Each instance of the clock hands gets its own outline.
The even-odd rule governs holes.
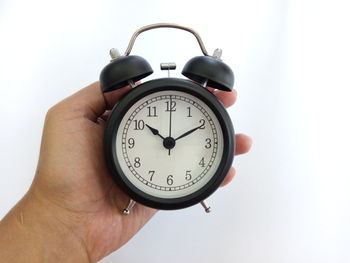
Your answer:
[[[150,129],[154,136],[155,135],[156,135],[160,137],[164,140],[165,138],[161,135],[160,135],[158,130],[154,128],[153,128],[146,124],[146,126]]]
[[[158,130],[146,124],[147,127],[151,130],[152,134],[158,136],[163,139],[163,145],[167,150],[168,148],[168,155],[170,155],[170,153],[171,149],[175,147],[176,143],[177,140],[189,135],[198,129],[202,128],[204,124],[202,124],[184,133],[175,139],[170,136],[165,138],[161,135],[160,135]]]
[[[175,147],[176,143],[176,141],[180,139],[189,135],[195,131],[203,127],[204,126],[204,122],[200,125],[184,133],[175,139],[172,136],[172,111],[175,111],[176,103],[175,101],[173,106],[172,96],[170,94],[170,101],[166,102],[167,106],[167,110],[165,111],[169,111],[169,134],[166,138],[161,135],[160,135],[158,130],[146,124],[147,127],[151,130],[152,134],[158,136],[163,139],[163,145],[167,150],[168,148],[168,153],[169,157],[171,153],[171,149]]]
[[[192,133],[198,129],[199,129],[205,124],[201,124],[201,125],[186,132],[175,139],[175,141],[184,137]]]
[[[158,130],[154,128],[153,128],[147,124],[145,125],[150,129],[154,136],[155,135],[161,137],[163,140],[163,146],[167,149],[169,150],[169,154],[170,156],[170,151],[173,147],[174,149],[175,143],[175,139],[171,137],[170,136],[165,138],[161,135],[160,135]]]
[[[171,136],[171,132],[172,116],[172,99],[170,94],[170,99],[169,108],[170,114],[169,129],[169,137],[167,138],[171,138],[174,139]],[[165,143],[165,139],[163,143],[164,147],[166,147],[168,150],[168,154],[169,156],[171,152],[171,148],[167,148]],[[175,141],[171,144],[173,144],[172,149],[175,145]]]

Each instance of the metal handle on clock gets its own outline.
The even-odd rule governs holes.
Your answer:
[[[133,34],[126,50],[124,54],[124,56],[128,56],[130,54],[136,39],[140,33],[153,29],[160,28],[174,28],[183,30],[187,31],[191,33],[195,36],[202,51],[202,52],[205,56],[209,56],[209,55],[200,36],[199,35],[196,31],[190,28],[171,23],[156,23],[158,24],[153,24],[145,26],[139,29]]]

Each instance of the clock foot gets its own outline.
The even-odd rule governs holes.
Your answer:
[[[123,210],[123,214],[125,215],[129,215],[132,209],[136,203],[134,200],[130,199],[128,204],[126,208]]]
[[[203,207],[204,208],[206,213],[210,213],[211,211],[211,207],[207,205],[208,204],[204,201],[203,201],[201,202],[200,202]]]

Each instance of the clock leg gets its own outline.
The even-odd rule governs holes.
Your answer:
[[[129,215],[132,209],[136,203],[134,200],[130,199],[128,204],[126,208],[123,210],[123,214],[125,215]]]
[[[201,202],[200,202],[203,207],[204,208],[206,213],[210,213],[211,211],[211,207],[209,206],[208,205],[204,200]]]

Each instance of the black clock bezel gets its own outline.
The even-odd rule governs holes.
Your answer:
[[[169,210],[179,209],[188,207],[198,203],[210,196],[220,185],[225,178],[232,164],[235,148],[234,129],[230,118],[226,110],[219,100],[209,91],[193,81],[177,78],[162,78],[148,81],[136,87],[115,105],[108,118],[105,131],[104,142],[104,148],[105,158],[113,179],[121,189],[137,202],[156,209]],[[200,189],[195,192],[183,197],[175,198],[161,198],[153,196],[142,191],[130,182],[124,174],[117,160],[116,147],[116,134],[120,124],[124,116],[131,106],[144,97],[153,93],[166,90],[172,90],[185,92],[194,96],[206,103],[216,116],[221,126],[224,144],[223,155],[218,168],[213,177]]]

